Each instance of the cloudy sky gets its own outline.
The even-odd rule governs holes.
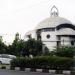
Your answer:
[[[50,17],[50,10],[53,5],[54,5],[58,8],[59,12],[59,14],[60,16],[65,18],[69,20],[73,23],[75,24],[75,0],[0,0],[0,35],[2,35],[4,39],[5,42],[5,40],[9,42],[14,39],[13,38],[13,37],[16,32],[19,32],[22,36],[26,34],[25,33],[29,31],[29,30],[33,30],[39,22],[46,18]]]

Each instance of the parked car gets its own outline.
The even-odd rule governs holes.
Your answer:
[[[14,55],[4,54],[0,54],[0,64],[10,64],[10,61],[15,58],[17,57]]]

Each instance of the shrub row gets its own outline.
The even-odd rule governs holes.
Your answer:
[[[74,61],[70,58],[62,57],[48,56],[37,56],[39,57],[35,57],[31,59],[32,58],[19,57],[21,58],[13,59],[11,62],[11,67],[16,67],[25,68],[29,68],[42,69],[49,69],[62,70],[70,70],[70,69],[72,65],[72,61]]]

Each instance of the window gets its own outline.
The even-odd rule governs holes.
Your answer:
[[[71,45],[73,46],[74,45],[74,41],[71,41]]]
[[[47,37],[48,40],[50,37],[49,33],[46,37]]]
[[[55,31],[55,28],[43,28],[42,31],[45,32],[51,31]]]

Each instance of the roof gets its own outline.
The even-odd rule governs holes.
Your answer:
[[[61,24],[72,24],[70,21],[64,18],[60,17],[56,16],[58,17],[50,17],[45,19],[39,23],[36,27],[36,29],[48,28],[55,27]]]

